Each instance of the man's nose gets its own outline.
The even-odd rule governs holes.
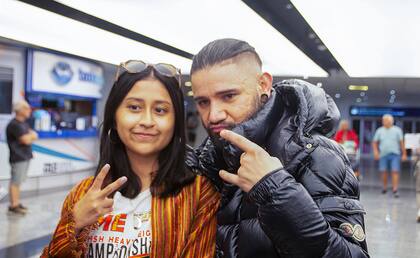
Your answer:
[[[214,104],[212,104],[210,108],[209,118],[209,122],[213,124],[216,124],[220,122],[225,120],[227,115],[226,114],[225,110],[221,106],[216,103]]]

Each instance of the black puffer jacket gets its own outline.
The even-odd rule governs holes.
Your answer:
[[[369,257],[364,232],[364,210],[359,201],[359,188],[348,159],[339,145],[328,138],[333,135],[339,116],[338,109],[332,100],[322,89],[301,80],[287,80],[275,85],[269,101],[249,120],[237,126],[233,130],[265,148],[272,156],[276,156],[283,163],[284,168],[273,171],[262,179],[246,194],[237,187],[222,182],[217,173],[222,168],[234,173],[238,170],[241,151],[227,143],[218,150],[208,138],[194,153],[189,153],[187,163],[193,170],[201,171],[210,178],[223,195],[218,218],[217,257],[237,258],[304,257],[343,258],[348,257]]]

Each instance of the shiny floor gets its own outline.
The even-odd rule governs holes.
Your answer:
[[[389,258],[420,258],[420,223],[416,223],[416,209],[414,183],[409,166],[405,166],[402,175],[399,198],[394,198],[389,190],[387,194],[382,194],[380,184],[378,180],[379,175],[372,163],[364,162],[363,178],[361,182],[361,199],[366,209],[366,231],[370,257]],[[7,200],[1,200],[0,205],[0,226],[3,230],[0,236],[0,257],[15,258],[38,257],[44,246],[49,242],[50,236],[57,222],[62,202],[69,189],[59,191],[37,194],[23,199],[23,203],[30,208],[29,213],[24,216],[8,215],[7,210]]]

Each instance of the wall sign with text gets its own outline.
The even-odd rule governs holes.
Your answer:
[[[51,93],[92,98],[101,98],[102,96],[101,92],[104,82],[103,68],[99,65],[94,63],[70,57],[39,51],[28,51],[27,72],[27,91],[30,92]]]

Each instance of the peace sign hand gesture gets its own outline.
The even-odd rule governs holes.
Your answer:
[[[219,133],[221,137],[230,142],[244,151],[240,158],[240,164],[242,164],[235,175],[224,170],[220,170],[219,174],[222,179],[227,182],[236,185],[246,192],[250,191],[254,185],[266,175],[272,171],[283,167],[282,163],[275,157],[270,156],[264,149],[246,138],[229,130],[223,130]]]
[[[108,185],[102,189],[102,186],[110,167],[108,164],[104,165],[104,166],[96,177],[91,187],[83,197],[75,205],[73,209],[73,214],[75,222],[75,230],[77,235],[84,227],[91,225],[97,221],[99,217],[111,212],[112,212],[113,203],[113,199],[107,197],[111,194],[120,188],[128,180],[125,176],[118,179],[112,183]]]

